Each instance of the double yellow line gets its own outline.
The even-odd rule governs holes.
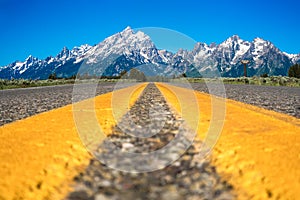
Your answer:
[[[300,145],[300,120],[292,117],[227,99],[226,104],[226,115],[223,129],[211,156],[212,162],[217,168],[217,170],[227,181],[233,185],[238,199],[265,199],[269,198],[296,199],[300,196]],[[91,157],[78,136],[73,114],[72,104],[64,107],[40,114],[12,123],[0,127],[0,199],[62,199],[70,190],[71,179],[86,167]],[[172,108],[180,113],[183,106],[188,111],[184,119],[197,131],[198,137],[203,140],[207,135],[211,120],[211,102],[213,97],[207,94],[196,92],[166,84],[156,84]],[[145,88],[146,84],[137,85],[95,97],[78,103],[78,108],[86,109],[86,105],[93,101],[97,118],[104,134],[110,134],[112,126],[116,125],[118,118],[124,114],[134,103]],[[190,92],[194,93],[199,106],[197,112],[193,109],[188,110],[190,99],[183,100]],[[112,100],[114,95],[122,101],[113,105],[118,107],[118,113],[113,113]],[[200,113],[200,118],[194,117],[195,113]]]

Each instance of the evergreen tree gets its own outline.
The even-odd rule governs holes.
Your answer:
[[[48,79],[52,79],[53,80],[57,79],[56,73],[53,73],[49,75]]]
[[[291,66],[288,71],[288,76],[291,77],[300,78],[300,64],[297,63],[297,64]]]

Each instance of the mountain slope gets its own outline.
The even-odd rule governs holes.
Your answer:
[[[234,77],[243,76],[243,65],[241,64],[241,60],[249,60],[248,71],[248,76],[259,75],[265,73],[272,75],[286,75],[289,68],[293,63],[298,62],[295,56],[282,52],[270,42],[259,38],[254,39],[252,42],[245,41],[239,38],[240,37],[236,35],[229,38],[219,45],[214,44],[208,45],[204,43],[197,43],[192,51],[188,52],[187,59],[196,66],[199,66],[199,69],[202,74],[206,74],[209,72],[219,70],[222,76]]]
[[[21,78],[28,79],[46,79],[52,73],[56,73],[58,77],[68,77],[78,73],[83,74],[111,76],[119,75],[123,71],[129,71],[132,67],[137,67],[149,75],[165,75],[170,76],[185,73],[191,76],[199,76],[199,72],[205,76],[214,76],[214,73],[219,71],[222,76],[236,77],[243,75],[243,67],[240,61],[246,59],[250,61],[248,68],[248,75],[251,76],[266,73],[270,75],[286,75],[289,67],[293,64],[300,62],[300,54],[289,54],[282,52],[270,42],[257,37],[251,42],[243,40],[238,36],[234,35],[218,45],[214,44],[196,43],[194,49],[190,51],[181,49],[175,53],[169,52],[166,50],[158,50],[149,36],[144,33],[139,31],[135,33],[129,26],[126,29],[107,38],[95,46],[83,45],[70,50],[64,47],[61,52],[54,57],[50,56],[43,60],[30,56],[23,62],[17,61],[0,68],[0,78],[7,79],[17,79]]]

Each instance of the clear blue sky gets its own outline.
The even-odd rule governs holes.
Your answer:
[[[252,41],[255,37],[260,37],[272,42],[280,49],[289,53],[300,53],[300,17],[299,12],[300,0],[253,0],[249,1],[233,0],[185,0],[179,1],[175,0],[169,1],[157,0],[145,1],[141,0],[131,1],[122,0],[118,1],[110,0],[84,0],[62,1],[54,0],[50,1],[44,0],[0,0],[0,67],[16,60],[23,60],[30,54],[42,59],[50,55],[54,56],[65,46],[71,48],[86,43],[92,45],[100,42],[108,36],[121,31],[127,26],[134,28],[147,27],[162,27],[176,30],[185,34],[197,41],[209,43],[214,42],[219,43],[236,33],[243,39]]]

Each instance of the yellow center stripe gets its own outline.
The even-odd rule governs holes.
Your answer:
[[[87,151],[79,138],[73,117],[72,104],[64,107],[30,117],[23,120],[17,121],[0,127],[0,200],[23,199],[62,199],[70,189],[70,185],[72,178],[87,166],[91,157]],[[92,98],[78,103],[78,107],[86,108],[85,105],[90,101],[94,101],[97,118],[104,133],[107,134],[111,132],[111,127],[115,125],[116,121],[113,116],[112,102],[111,101],[113,95],[124,99],[130,99],[129,104],[131,107],[147,84],[141,84],[134,86],[119,90]],[[128,108],[128,101],[125,106],[115,109],[119,111],[120,115],[125,114]]]
[[[242,103],[226,99],[226,114],[224,126],[219,139],[212,153],[212,160],[218,171],[221,175],[233,185],[239,199],[298,199],[300,195],[300,120],[290,116],[278,113]],[[198,135],[201,139],[205,138],[209,126],[211,115],[211,100],[215,97],[199,92],[195,92],[199,105],[199,126],[197,130]],[[180,113],[183,106],[189,107],[184,104],[189,103],[189,99],[178,102],[178,98],[185,99],[185,93],[191,92],[191,90],[163,84],[156,84],[171,106]],[[194,116],[195,110],[190,109],[190,116]],[[185,121],[189,122],[189,119]]]

